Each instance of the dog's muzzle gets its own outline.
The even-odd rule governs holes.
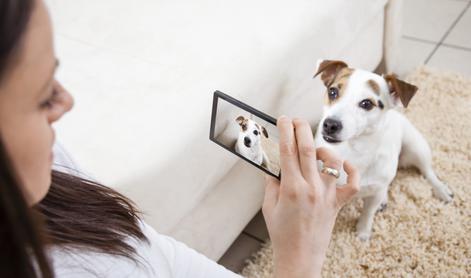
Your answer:
[[[250,148],[251,141],[249,137],[244,137],[244,145],[249,148]]]
[[[339,143],[343,141],[339,140],[338,140],[329,136],[325,135],[323,135],[323,138],[326,142],[331,143]]]
[[[322,126],[322,133],[324,140],[330,143],[338,143],[342,141],[340,140],[339,140],[335,137],[339,134],[343,127],[341,122],[340,121],[333,118],[326,118]]]

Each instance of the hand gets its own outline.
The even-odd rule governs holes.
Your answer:
[[[341,187],[336,187],[336,178],[319,172],[317,166],[317,159],[322,160],[327,167],[341,169],[342,161],[327,149],[321,148],[316,150],[311,128],[307,122],[299,119],[292,120],[283,116],[278,119],[277,123],[280,133],[280,154],[281,182],[267,175],[267,181],[264,201],[262,211],[267,224],[269,234],[273,245],[275,273],[275,277],[320,277],[322,267],[337,214],[340,209],[359,189],[359,177],[356,169],[346,161],[342,164],[348,176],[347,184]]]

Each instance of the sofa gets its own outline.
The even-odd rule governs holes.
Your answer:
[[[66,1],[46,0],[53,19],[57,54],[61,64],[57,77],[75,97],[75,108],[56,125],[57,138],[87,176],[114,188],[130,197],[142,210],[145,220],[159,232],[174,237],[215,260],[221,257],[230,245],[261,207],[264,191],[264,174],[210,141],[208,137],[213,90],[220,90],[276,118],[283,114],[307,119],[314,126],[320,117],[324,90],[322,83],[313,77],[317,59],[341,59],[356,67],[373,70],[381,66],[388,71],[393,71],[400,31],[401,0],[322,1],[318,0],[270,1],[218,1],[214,0],[178,1],[138,0]]]

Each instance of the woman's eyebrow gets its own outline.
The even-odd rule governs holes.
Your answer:
[[[59,61],[60,60],[56,59],[55,60],[54,66],[50,72],[46,81],[42,87],[41,85],[40,94],[42,94],[43,93],[50,83],[53,78],[56,71],[59,66]]]

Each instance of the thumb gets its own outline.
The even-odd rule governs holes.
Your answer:
[[[337,193],[337,204],[341,207],[346,203],[358,192],[360,188],[359,183],[360,179],[359,174],[356,168],[349,162],[348,161],[344,161],[344,166],[343,164],[344,169],[348,176],[347,180],[347,184],[343,186],[336,189]]]
[[[278,201],[279,191],[280,186],[279,181],[275,178],[268,175],[266,175],[265,178],[265,183],[266,181],[264,200],[262,208],[262,212],[264,216],[264,217],[266,221],[267,216],[271,215],[271,213],[276,205]]]

